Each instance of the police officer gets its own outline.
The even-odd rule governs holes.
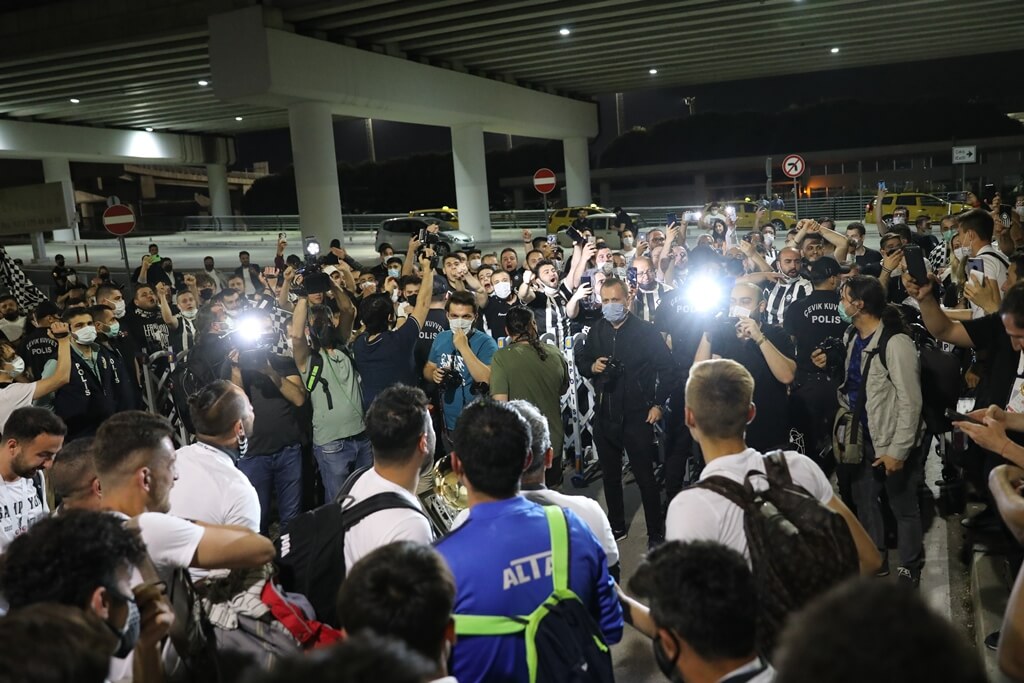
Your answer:
[[[811,357],[829,347],[828,339],[841,340],[846,328],[838,312],[840,298],[836,288],[842,269],[835,259],[825,256],[805,265],[802,275],[812,283],[813,289],[809,295],[792,303],[787,310],[783,328],[794,340],[796,347],[796,378],[791,393],[791,414],[794,427],[803,434],[806,454],[816,460],[828,443],[832,420],[837,408],[836,390],[841,382],[841,377],[835,377],[825,368],[818,367]]]

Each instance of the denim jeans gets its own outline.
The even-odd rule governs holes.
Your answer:
[[[302,464],[301,446],[296,444],[286,446],[274,454],[250,456],[238,460],[238,467],[246,476],[256,490],[261,508],[260,533],[266,536],[269,532],[271,501],[272,493],[276,492],[280,525],[282,529],[301,511],[301,486]]]
[[[372,452],[369,440],[361,434],[354,437],[340,439],[321,445],[314,445],[313,450],[314,457],[318,465],[325,492],[325,501],[333,501],[347,478],[354,470],[372,464]]]

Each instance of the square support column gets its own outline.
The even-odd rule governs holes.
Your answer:
[[[233,216],[230,193],[227,177],[226,164],[208,164],[206,167],[208,179],[208,190],[211,202],[210,210],[212,217],[229,217]]]
[[[491,235],[483,127],[474,123],[451,127],[455,186],[460,230],[473,236],[477,244],[490,241]]]
[[[45,182],[62,182],[64,205],[67,220],[64,226],[53,231],[53,240],[59,242],[72,241],[78,239],[77,218],[77,211],[74,199],[74,190],[70,170],[69,160],[65,158],[55,157],[51,158],[43,158],[42,162]]]
[[[289,106],[289,122],[299,214],[303,235],[315,237],[321,244],[321,249],[325,254],[329,240],[342,237],[342,213],[331,109],[328,104],[317,102],[302,102]]]
[[[565,168],[567,206],[586,206],[592,203],[588,140],[583,136],[563,139],[563,149]]]

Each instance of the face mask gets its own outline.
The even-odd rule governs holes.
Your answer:
[[[752,310],[741,306],[732,306],[729,310],[729,317],[740,318],[748,318],[752,316]]]
[[[676,666],[676,662],[678,659],[678,652],[674,659],[669,659],[660,642],[660,638],[656,636],[653,640],[653,648],[655,661],[659,669],[666,678],[673,683],[683,683],[683,680]]]
[[[613,268],[612,272],[615,277],[619,279],[624,281],[626,278],[627,272],[626,268]]]
[[[223,320],[218,323],[220,327],[220,332],[230,332],[235,328],[235,324],[233,319],[229,316]]]
[[[853,320],[853,316],[848,313],[845,307],[844,302],[840,301],[838,305],[838,313],[843,322],[847,324],[852,324]]]
[[[200,290],[200,296],[203,301],[209,301],[212,297],[214,293],[213,288],[204,288]]]
[[[502,281],[494,284],[494,291],[496,296],[500,299],[507,299],[511,294],[511,284],[508,282]]]
[[[97,331],[95,327],[91,325],[81,328],[74,332],[75,340],[80,344],[86,345],[91,344],[97,339]]]
[[[943,241],[948,242],[957,234],[958,230],[947,230],[942,232]]]
[[[405,300],[410,307],[415,307],[417,299],[417,294],[413,294],[405,298]]]
[[[613,302],[609,303],[604,303],[602,306],[602,314],[605,319],[614,324],[623,321],[627,314],[626,308],[624,304]]]
[[[73,273],[67,275],[67,281],[72,284],[78,283],[77,282],[77,275]]]
[[[476,271],[481,267],[482,263],[481,259],[473,259],[469,261],[469,266],[471,270]]]
[[[112,303],[112,305],[114,312],[115,318],[121,318],[125,315],[126,311],[126,304],[123,299]]]
[[[763,239],[766,244],[771,244],[775,238],[775,234],[770,232],[764,232],[763,235]]]
[[[398,268],[389,268],[387,272],[389,277],[396,278],[400,277],[402,271]]]
[[[228,317],[228,321],[240,314],[242,312],[239,310],[225,308],[225,312]],[[232,326],[233,328],[233,321]]]
[[[106,281],[110,279],[110,277],[109,273],[99,273],[98,277],[102,280]]]
[[[359,284],[361,289],[365,291],[375,287],[376,282],[372,281],[365,281]]]
[[[186,310],[182,309],[181,312],[182,316],[187,319],[190,320],[194,319],[198,313],[198,309]]]
[[[891,277],[896,278],[901,277],[904,271],[902,268],[895,268],[891,273]]]
[[[115,320],[109,325],[109,329],[107,333],[107,337],[115,337],[119,335],[120,331],[120,326],[119,322]]]
[[[11,322],[15,321],[20,317],[18,311],[13,311],[4,315],[4,317],[7,321],[11,321]]]
[[[473,322],[474,321],[462,319],[449,319],[449,325],[452,331],[460,331],[467,335],[472,328]]]
[[[962,260],[970,256],[970,249],[967,247],[961,247],[954,248],[954,254],[958,260]]]
[[[16,377],[22,374],[25,370],[26,365],[24,360],[19,356],[15,355],[8,363],[13,367],[10,371],[4,371],[12,377]]]
[[[634,238],[622,238],[622,244],[623,248],[628,249],[632,248],[634,244]]]
[[[124,626],[119,630],[107,623],[108,627],[118,639],[118,647],[112,656],[123,659],[128,656],[133,650],[139,638],[141,627],[141,621],[139,611],[136,602],[128,602],[128,614]]]

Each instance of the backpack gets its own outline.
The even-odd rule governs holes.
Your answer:
[[[784,453],[776,450],[764,457],[765,473],[754,469],[748,472],[742,484],[720,475],[707,477],[695,485],[725,497],[743,510],[745,531],[758,597],[758,648],[769,659],[788,616],[833,586],[858,573],[859,559],[852,535],[844,519],[819,501],[792,479]],[[756,490],[751,481],[758,477],[766,478],[768,486],[765,490]]]
[[[346,573],[344,552],[346,532],[357,523],[376,512],[387,509],[404,508],[426,515],[419,506],[398,493],[382,492],[347,507],[348,494],[357,479],[371,467],[367,466],[352,473],[341,488],[336,499],[310,511],[305,512],[294,518],[276,542],[278,577],[281,586],[287,591],[304,595],[313,607],[319,622],[338,628],[339,622],[335,604],[336,595]]]
[[[530,683],[613,683],[614,679],[610,651],[598,625],[580,599],[569,587],[569,559],[570,551],[567,521],[563,510],[556,506],[544,506],[551,538],[553,591],[545,601],[528,615],[511,617],[454,614],[457,636],[494,636],[524,634]]]

